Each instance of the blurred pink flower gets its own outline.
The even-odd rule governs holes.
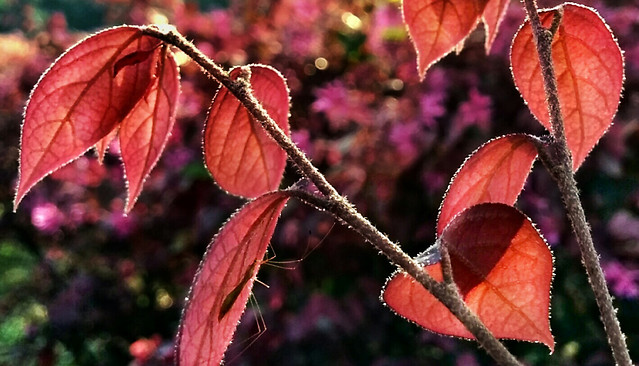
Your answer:
[[[456,365],[459,366],[479,366],[479,362],[474,354],[469,352],[465,352],[458,356],[456,360]]]
[[[623,241],[634,240],[639,240],[639,219],[627,210],[621,210],[613,215],[613,216],[608,223],[607,228],[610,233],[615,239]]]
[[[606,279],[611,287],[613,293],[620,297],[629,298],[639,298],[639,285],[637,281],[639,280],[639,270],[634,270],[626,268],[623,264],[617,261],[612,261],[603,264],[603,268]]]
[[[432,128],[434,127],[436,122],[436,118],[442,117],[446,113],[446,109],[443,104],[445,95],[444,92],[435,91],[433,92],[429,92],[422,95],[419,100],[421,113],[421,117],[420,121],[425,127]]]
[[[468,100],[461,103],[453,120],[453,124],[451,128],[450,138],[454,140],[468,127],[475,126],[484,131],[489,129],[492,116],[492,102],[489,96],[483,94],[475,88],[472,88],[469,93]]]
[[[44,233],[51,234],[58,230],[65,220],[64,214],[53,203],[48,202],[36,205],[31,212],[31,217],[32,223],[36,228]]]
[[[337,80],[329,83],[322,87],[315,90],[316,99],[312,106],[313,111],[324,113],[329,120],[331,129],[335,130],[339,130],[345,127],[352,121],[361,124],[366,125],[370,124],[371,116],[363,96],[361,93],[355,90],[348,90],[342,81]]]
[[[422,133],[420,126],[415,120],[407,123],[397,123],[392,126],[389,137],[391,143],[399,154],[402,160],[401,164],[405,164],[409,163],[417,157],[420,151],[419,147]]]

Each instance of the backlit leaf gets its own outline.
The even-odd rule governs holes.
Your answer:
[[[164,47],[159,58],[157,75],[144,95],[133,108],[131,112],[125,117],[120,126],[119,133],[121,155],[123,160],[128,193],[125,212],[129,212],[132,208],[142,189],[144,181],[158,160],[167,142],[175,120],[176,107],[180,89],[179,84],[179,73],[177,65],[172,54],[168,48]]]
[[[118,126],[109,133],[104,137],[97,142],[94,146],[98,161],[101,165],[103,163],[104,157],[112,141],[118,136],[119,126]]]
[[[469,156],[452,179],[440,209],[437,228],[437,233],[439,237],[455,215],[476,204],[489,202],[513,205],[522,190],[538,152],[529,135],[515,134],[497,138],[486,143]]]
[[[217,93],[210,108],[204,133],[204,152],[206,166],[219,186],[232,194],[247,197],[255,197],[278,188],[286,165],[286,154],[275,141],[271,139],[261,126],[225,87],[221,87]],[[288,120],[289,108],[289,93],[285,81],[279,72],[270,67],[259,65],[252,65],[250,82],[255,96],[273,119],[286,134],[290,135]],[[231,72],[231,77],[237,77],[240,71],[239,67]]]
[[[454,280],[464,301],[496,337],[544,343],[553,351],[554,343],[549,324],[550,286],[553,275],[553,258],[548,246],[527,217],[512,207],[504,204],[486,203],[471,207],[456,217],[444,231],[441,238],[450,254]],[[389,307],[402,316],[429,330],[442,334],[473,339],[475,338],[448,309],[411,277],[399,271],[387,282],[382,297]],[[441,265],[437,263],[426,267],[427,271],[438,281],[442,281]]]
[[[477,25],[488,0],[402,0],[403,18],[417,52],[418,71],[421,79],[423,79],[428,68],[440,59],[455,49],[459,51],[465,39]]]
[[[20,174],[14,204],[15,209],[26,193],[42,178],[81,155],[112,131],[127,114],[147,89],[154,73],[155,56],[131,65],[124,65],[114,77],[114,65],[123,57],[137,51],[154,49],[160,41],[143,35],[138,27],[125,26],[109,29],[84,39],[58,58],[33,89],[25,111],[21,137]]]
[[[611,124],[619,103],[623,80],[623,56],[609,28],[594,10],[577,4],[564,4],[562,21],[553,39],[552,48],[552,57],[557,78],[560,103],[564,121],[567,141],[573,157],[573,170],[577,169]],[[548,129],[552,129],[550,122],[539,63],[530,24],[527,20],[514,38],[511,51],[511,61],[514,80],[522,96],[537,119]],[[543,25],[547,27],[552,23],[554,10],[544,10],[540,14]]]
[[[497,32],[510,4],[510,0],[489,0],[482,15],[486,36],[485,41],[486,54],[490,51],[492,44],[496,38]]]
[[[192,366],[219,365],[236,329],[239,320],[246,306],[251,289],[279,216],[288,198],[288,194],[284,192],[277,192],[264,195],[247,204],[231,217],[212,241],[207,250],[191,289],[181,322],[178,336],[177,363],[182,366]]]

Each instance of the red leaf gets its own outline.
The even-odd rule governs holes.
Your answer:
[[[81,41],[56,60],[34,88],[26,108],[21,139],[20,172],[14,207],[18,205],[26,193],[42,178],[81,155],[115,128],[116,124],[123,119],[146,90],[151,80],[155,63],[153,58],[124,68],[114,77],[114,66],[121,57],[135,51],[153,49],[160,41],[143,35],[138,27],[125,26],[106,30]]]
[[[462,46],[465,39],[477,25],[488,0],[403,0],[403,18],[417,52],[418,71],[421,79],[425,77],[426,70],[440,59],[452,51],[458,46]]]
[[[229,220],[211,242],[198,271],[189,295],[179,330],[177,356],[179,365],[185,366],[196,365],[219,365],[236,329],[239,320],[246,306],[251,289],[280,213],[288,199],[288,194],[284,192],[277,192],[264,195],[248,203]]]
[[[485,45],[486,53],[490,53],[489,52],[495,39],[500,25],[507,11],[510,0],[489,0],[482,15],[485,31]]]
[[[552,57],[558,82],[559,99],[564,120],[567,142],[573,156],[573,170],[577,169],[611,124],[619,103],[624,75],[622,54],[614,37],[607,25],[594,10],[577,4],[563,4],[564,13],[561,23],[554,37],[552,45]],[[527,21],[518,32],[513,41],[511,52],[511,60],[513,76],[517,87],[534,115],[545,127],[551,130],[549,115],[539,63],[529,21]],[[552,22],[554,9],[539,12],[543,23],[547,28]]]
[[[214,99],[210,109],[204,133],[204,152],[206,165],[218,185],[232,194],[247,197],[255,197],[278,188],[286,163],[286,154],[275,141],[271,139],[261,126],[225,87],[221,87]],[[289,92],[284,79],[275,69],[260,65],[252,65],[250,82],[255,96],[274,120],[286,134],[290,135],[288,122],[289,106]],[[231,72],[231,77],[237,77],[241,69],[237,68]]]
[[[104,157],[111,143],[118,135],[119,127],[116,127],[108,134],[97,142],[95,146],[95,150],[97,157],[98,162],[101,164],[103,163]]]
[[[175,120],[177,102],[180,92],[178,67],[171,52],[164,46],[158,62],[158,75],[153,81],[145,94],[122,121],[119,132],[121,155],[123,160],[128,193],[125,212],[129,212],[140,194],[144,181],[157,162],[167,142]]]
[[[442,234],[442,241],[449,250],[454,280],[464,301],[496,337],[544,343],[553,351],[554,343],[549,324],[550,287],[553,274],[553,258],[548,246],[527,217],[512,207],[504,204],[486,203],[471,207],[455,218]],[[411,277],[403,273],[395,273],[387,283],[382,296],[387,305],[400,315],[431,331],[443,334],[474,339],[472,335],[450,311]],[[425,267],[437,281],[442,281],[441,267],[439,263]]]
[[[464,163],[457,172],[451,182],[441,206],[438,220],[437,231],[439,237],[454,216],[466,209],[477,204],[489,202],[513,205],[522,190],[527,177],[537,156],[537,151],[530,136],[521,134],[514,134],[497,138],[486,143],[476,150]]]

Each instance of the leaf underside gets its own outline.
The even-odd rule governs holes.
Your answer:
[[[552,43],[552,55],[565,131],[568,145],[573,157],[573,170],[577,170],[611,124],[618,107],[624,77],[622,53],[612,33],[601,17],[592,9],[580,5],[568,3],[563,5],[563,17]],[[511,61],[513,77],[516,85],[531,111],[544,127],[552,131],[545,95],[544,87],[530,23],[527,21],[520,29],[514,38],[511,51]],[[544,26],[548,27],[552,22],[555,10],[551,9],[539,12]]]
[[[441,238],[449,250],[454,280],[464,301],[496,337],[544,343],[553,352],[554,342],[549,323],[550,286],[553,275],[553,259],[549,248],[527,217],[512,207],[504,204],[486,203],[474,206],[457,216],[444,231]],[[448,309],[411,277],[399,271],[387,282],[382,297],[386,304],[400,315],[427,329],[441,334],[474,339],[474,337]],[[440,262],[425,267],[429,274],[441,283],[442,277]]]
[[[130,111],[147,90],[155,72],[155,56],[121,68],[116,75],[114,66],[122,57],[135,52],[154,49],[159,44],[158,40],[142,34],[140,27],[124,26],[106,30],[82,40],[57,59],[41,78],[34,88],[26,107],[21,133],[20,174],[14,204],[15,209],[26,193],[40,180],[55,170],[75,159],[97,143],[113,130],[116,126]]]
[[[439,236],[455,215],[476,204],[489,202],[513,205],[522,190],[537,155],[537,151],[531,136],[520,134],[513,134],[500,137],[487,142],[475,151],[464,163],[452,179],[440,209],[437,227],[437,235]]]
[[[201,263],[190,292],[181,322],[178,336],[177,363],[182,366],[201,365],[219,365],[235,331],[240,318],[246,306],[250,292],[279,216],[288,198],[287,192],[274,192],[262,196],[248,203],[229,219],[212,241]]]
[[[221,87],[212,102],[204,131],[204,139],[203,146],[206,166],[218,185],[231,194],[250,198],[255,197],[278,188],[286,165],[286,154],[240,103],[225,87]],[[250,81],[254,95],[286,135],[290,135],[288,120],[289,108],[289,92],[284,79],[277,71],[270,67],[252,64]],[[237,68],[231,71],[231,77],[237,77],[241,69]]]

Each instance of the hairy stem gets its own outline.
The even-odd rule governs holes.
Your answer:
[[[521,365],[516,359],[465,304],[460,296],[455,284],[438,283],[428,274],[421,265],[402,251],[400,247],[383,234],[355,209],[346,198],[340,195],[303,153],[278,126],[252,94],[250,85],[245,78],[231,79],[228,73],[198,50],[195,46],[173,29],[165,30],[152,26],[142,28],[145,34],[159,39],[178,48],[190,57],[208,73],[233,93],[255,119],[260,122],[270,136],[283,148],[302,174],[312,182],[324,196],[317,196],[302,190],[291,190],[292,195],[320,209],[325,210],[344,223],[352,228],[405,272],[414,278],[449,309],[477,339],[481,346],[501,365]]]
[[[560,191],[570,222],[582,255],[582,262],[585,268],[596,299],[614,359],[618,365],[631,366],[632,363],[623,333],[622,333],[604,276],[580,199],[572,168],[573,164],[571,155],[567,145],[557,86],[557,81],[553,66],[551,53],[552,41],[553,36],[561,21],[562,11],[557,11],[550,29],[545,29],[542,25],[537,10],[535,0],[523,0],[530,20],[540,62],[552,127],[553,140],[540,153],[541,158],[556,182]]]

